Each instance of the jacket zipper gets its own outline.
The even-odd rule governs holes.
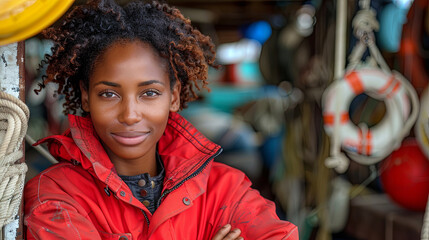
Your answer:
[[[162,200],[165,196],[178,188],[182,185],[187,181],[193,178],[203,171],[211,160],[216,157],[222,152],[222,148],[220,148],[217,152],[210,157],[193,173],[186,178],[184,179],[173,187],[163,192],[157,204],[157,209],[160,205]]]
[[[165,196],[178,188],[182,185],[187,181],[191,179],[196,176],[203,171],[211,160],[216,157],[223,151],[221,147],[217,152],[207,159],[196,171],[180,182],[173,187],[163,192],[160,198],[157,203],[157,209],[160,205],[162,200]],[[147,215],[144,211],[145,210],[141,210],[144,215],[145,218],[148,226],[147,231],[149,230],[150,221]]]
[[[143,209],[141,209],[142,213],[143,213],[147,223],[148,227],[149,230],[149,225],[150,223],[146,213],[145,213]]]

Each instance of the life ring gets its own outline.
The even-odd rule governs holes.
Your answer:
[[[24,40],[33,36],[52,24],[66,12],[69,7],[73,4],[74,0],[48,0],[50,1],[42,0],[0,0],[0,45],[4,45]]]
[[[429,161],[429,87],[426,87],[424,91],[422,93],[420,99],[420,104],[421,102],[420,108],[419,115],[415,125],[414,130],[416,137],[418,143],[422,151],[428,159]]]
[[[404,124],[410,114],[410,100],[404,87],[403,81],[400,81],[398,74],[388,74],[376,68],[363,68],[358,70],[352,70],[345,74],[344,78],[335,82],[328,87],[324,93],[323,98],[323,117],[325,130],[328,135],[332,135],[334,131],[336,111],[339,111],[339,125],[337,129],[342,148],[348,153],[356,155],[374,157],[374,159],[359,163],[364,164],[372,164],[387,156],[392,150],[388,151],[392,146],[399,147],[402,140],[401,132],[403,131]],[[368,129],[362,128],[355,125],[349,118],[349,107],[353,99],[361,93],[365,93],[374,98],[385,102],[387,110],[382,120],[376,125]]]

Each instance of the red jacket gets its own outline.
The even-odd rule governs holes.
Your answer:
[[[152,216],[146,207],[133,196],[129,188],[115,172],[114,167],[101,145],[89,118],[69,116],[70,129],[64,135],[45,138],[37,143],[48,142],[51,154],[62,161],[50,167],[28,182],[25,187],[24,197],[25,205],[25,215],[24,222],[27,227],[27,239],[175,239],[180,240],[211,239],[221,226],[229,223],[235,228],[241,228],[244,239],[298,239],[297,227],[288,222],[279,220],[275,212],[274,204],[260,196],[259,192],[250,188],[251,183],[242,172],[213,160],[221,151],[219,146],[211,142],[198,132],[194,127],[178,114],[172,112],[164,134],[158,144],[158,151],[164,163],[165,175],[160,205]]]

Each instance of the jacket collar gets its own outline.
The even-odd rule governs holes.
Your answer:
[[[207,139],[194,127],[190,123],[177,113],[170,113],[166,129],[158,144],[158,151],[163,161],[166,173],[164,181],[164,189],[170,189],[190,178],[202,168],[210,168],[213,156],[220,152],[220,147]],[[51,153],[55,158],[75,163],[76,161],[80,163],[82,167],[108,185],[110,189],[115,192],[122,186],[122,181],[115,172],[114,167],[101,144],[89,117],[81,117],[73,115],[68,116],[70,128],[62,135],[58,135],[52,136],[39,140],[35,145],[47,142]],[[204,176],[203,182],[207,180]]]

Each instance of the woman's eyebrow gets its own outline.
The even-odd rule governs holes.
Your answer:
[[[154,84],[158,84],[165,85],[162,81],[156,80],[147,80],[149,81],[144,81],[139,83],[138,86],[144,86]]]
[[[120,87],[121,85],[117,83],[106,81],[101,81],[97,83],[93,86],[95,86],[103,84],[109,86],[116,87]]]
[[[138,86],[145,86],[153,84],[158,84],[165,85],[164,83],[158,80],[147,80],[149,81],[144,81],[139,83]],[[121,85],[117,83],[113,82],[105,81],[101,81],[97,83],[93,86],[101,85],[101,84],[114,87],[121,87]]]

